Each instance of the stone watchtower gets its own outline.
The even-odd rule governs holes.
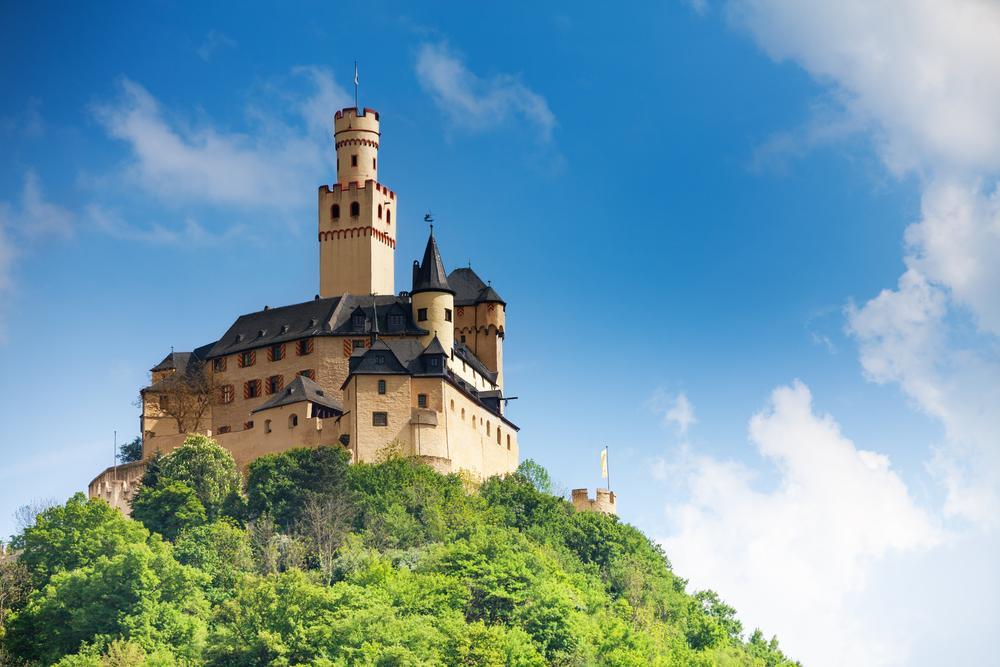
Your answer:
[[[573,489],[571,493],[572,503],[574,507],[577,511],[595,511],[613,515],[617,515],[616,498],[615,493],[608,489],[602,488],[596,489],[596,498],[590,499],[588,489],[584,488],[579,489]]]
[[[418,326],[429,332],[419,340],[426,347],[436,337],[446,351],[451,351],[454,344],[454,292],[449,285],[444,265],[434,236],[432,226],[422,263],[414,261],[412,288],[411,292],[412,298],[413,317]]]
[[[331,186],[324,185],[319,188],[318,208],[320,259],[320,295],[324,297],[340,296],[346,293],[358,295],[377,294],[394,295],[394,252],[396,243],[397,197],[394,192],[378,182],[378,152],[380,137],[379,113],[371,109],[348,108],[337,112],[334,118],[334,140],[337,157],[337,182]]]

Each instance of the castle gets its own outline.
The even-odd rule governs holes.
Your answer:
[[[241,315],[219,339],[188,352],[172,352],[151,369],[151,383],[141,391],[143,460],[106,469],[89,486],[90,497],[102,497],[125,511],[150,456],[177,448],[190,433],[206,433],[231,452],[240,468],[259,456],[298,447],[342,446],[354,462],[374,461],[389,452],[422,460],[442,472],[465,471],[477,479],[514,472],[519,462],[518,427],[505,416],[503,353],[506,302],[469,267],[447,272],[432,227],[421,261],[414,261],[410,289],[396,293],[394,264],[399,217],[397,194],[378,180],[378,151],[381,137],[379,112],[346,107],[333,117],[338,182],[318,188],[319,293],[310,301]]]

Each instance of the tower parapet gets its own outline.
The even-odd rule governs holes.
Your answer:
[[[378,181],[378,152],[380,137],[380,124],[378,111],[366,108],[359,113],[356,108],[347,108],[336,112],[334,119],[334,142],[337,155],[337,178],[339,183],[357,182],[362,184],[368,180]]]
[[[590,499],[588,488],[580,488],[578,489],[573,489],[571,494],[573,507],[578,511],[596,511],[611,515],[617,514],[615,493],[607,489],[600,488],[596,489],[596,498]]]

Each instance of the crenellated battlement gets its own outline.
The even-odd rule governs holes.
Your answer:
[[[379,112],[371,108],[364,107],[360,115],[356,107],[348,107],[337,111],[334,116],[335,120],[348,119],[352,117],[361,118],[372,116],[377,123],[379,120]]]
[[[334,194],[338,196],[345,192],[363,191],[367,190],[373,186],[375,191],[386,196],[392,201],[397,197],[394,191],[372,179],[369,179],[363,182],[354,181],[343,183],[335,183],[331,185],[324,184],[319,187],[319,193]]]
[[[571,491],[572,504],[577,511],[595,511],[613,515],[617,514],[615,493],[607,489],[600,488],[596,489],[596,498],[590,499],[588,488],[578,488]]]

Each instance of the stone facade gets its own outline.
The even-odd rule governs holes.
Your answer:
[[[617,515],[616,494],[608,489],[596,488],[596,498],[590,498],[588,489],[584,488],[573,489],[571,493],[572,503],[575,509],[579,511],[595,511],[613,515]]]

